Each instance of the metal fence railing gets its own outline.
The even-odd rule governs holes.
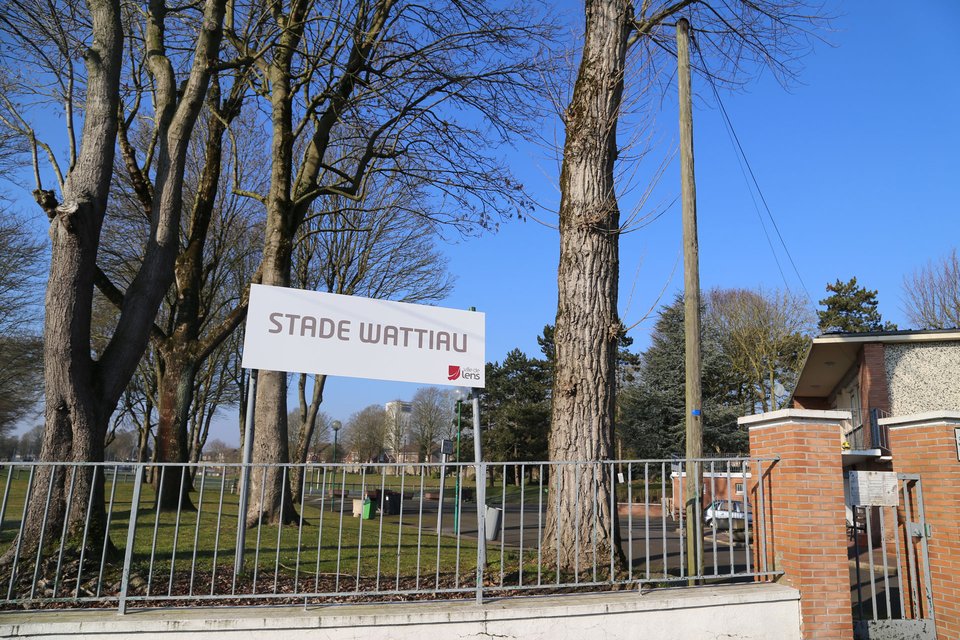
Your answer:
[[[888,429],[879,423],[880,419],[889,415],[883,410],[872,408],[866,411],[857,409],[849,410],[852,418],[844,421],[842,439],[845,447],[855,451],[874,449],[889,450],[888,435]]]
[[[81,463],[0,463],[0,603],[5,607],[115,607],[183,605],[320,602],[500,596],[544,592],[772,579],[779,574],[766,564],[773,531],[769,499],[758,479],[774,460],[725,458],[692,461],[512,462],[425,464],[323,464],[289,465]],[[697,558],[689,563],[684,504],[687,482],[702,482],[694,505]],[[239,513],[245,477],[249,509]]]

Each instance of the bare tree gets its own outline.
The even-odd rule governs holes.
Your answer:
[[[243,71],[230,76],[214,73],[209,94],[186,159],[184,182],[185,204],[174,268],[176,276],[156,318],[152,331],[157,391],[155,395],[157,458],[167,463],[197,460],[218,403],[236,400],[221,373],[233,351],[222,346],[245,317],[247,291],[259,257],[255,206],[229,189],[234,181],[256,184],[257,155],[248,142],[257,134],[248,122],[237,123],[246,88]],[[154,189],[149,169],[138,169],[137,156],[148,156],[152,141],[150,129],[135,126],[138,101],[133,99],[130,115],[121,122],[120,149],[126,161],[116,173],[113,195],[117,206],[105,225],[99,260],[103,275],[97,285],[118,308],[124,300],[119,289],[128,287],[142,261],[141,247],[129,239],[142,237],[150,224],[141,212],[150,205]],[[182,482],[178,473],[156,476],[156,492],[164,509],[190,508],[191,482]],[[229,87],[228,95],[221,96],[221,81]]]
[[[903,288],[906,315],[912,326],[918,329],[948,329],[960,327],[960,260],[955,247],[949,254],[937,260],[933,260],[904,279]]]
[[[414,440],[417,445],[420,462],[429,462],[431,453],[439,440],[449,437],[453,431],[454,403],[453,397],[449,392],[436,387],[421,387],[415,394],[412,401],[412,431]]]
[[[379,461],[386,443],[388,424],[386,410],[380,405],[371,405],[352,415],[346,426],[346,441],[352,453],[359,462],[366,462]]]
[[[71,0],[63,0],[62,7],[35,0],[11,0],[0,11],[0,32],[14,46],[3,48],[5,75],[16,78],[25,61],[32,77],[18,81],[1,97],[8,114],[3,123],[29,143],[33,163],[36,201],[50,218],[51,261],[46,294],[44,363],[46,414],[42,459],[62,461],[102,461],[105,434],[109,420],[146,347],[158,306],[172,279],[182,201],[185,156],[218,55],[225,0],[208,0],[180,11],[171,10],[163,0],[153,0],[142,14],[122,11],[120,0],[99,0],[84,7]],[[101,231],[107,207],[121,115],[121,78],[124,74],[125,34],[132,35],[143,38],[143,64],[150,82],[155,131],[154,189],[151,198],[149,235],[144,239],[143,263],[125,292],[114,334],[96,362],[91,356],[91,309]],[[34,485],[42,493],[53,483],[49,507],[36,500],[28,509],[19,544],[31,549],[40,537],[43,524],[57,528],[69,512],[71,530],[85,525],[86,504],[94,505],[88,525],[95,534],[104,531],[103,478],[88,467],[71,486],[72,509],[66,503],[66,473],[43,469]],[[39,136],[24,105],[37,97],[35,87],[47,87],[62,108],[67,130],[67,157],[64,165]],[[39,166],[40,153],[44,151],[56,181],[55,189],[45,188]],[[181,37],[173,24],[182,18],[201,26]],[[79,142],[74,133],[81,111],[82,126]]]
[[[40,244],[27,231],[26,221],[5,207],[0,207],[0,268],[0,436],[8,435],[17,421],[34,409],[41,398],[42,367],[42,342],[38,336],[39,317],[34,310],[39,297],[35,292],[42,269]]]
[[[675,2],[643,2],[639,7],[629,0],[586,0],[585,11],[586,24],[579,68],[569,104],[562,115],[566,133],[560,179],[558,309],[555,329],[556,359],[549,452],[551,460],[601,461],[612,457],[617,344],[624,331],[618,313],[619,235],[623,230],[617,197],[618,123],[623,111],[629,50],[633,50],[646,78],[638,78],[633,89],[640,93],[659,67],[656,63],[674,50],[672,22],[684,12],[696,30],[701,56],[696,66],[704,72],[706,60],[718,60],[718,68],[709,70],[715,78],[735,82],[754,60],[782,74],[788,70],[784,63],[803,41],[812,18],[798,3],[787,0],[766,0],[759,2],[714,2],[710,0],[679,0]],[[550,482],[561,498],[548,506],[545,537],[562,539],[555,561],[562,568],[584,567],[615,554],[618,565],[624,564],[615,513],[609,508],[613,482],[605,466],[599,464],[594,471],[575,471],[572,465],[557,469]],[[599,505],[595,520],[576,511],[576,505]],[[594,546],[572,544],[579,534],[580,539],[596,539]]]
[[[722,347],[738,377],[749,385],[743,391],[749,406],[755,411],[765,412],[781,408],[788,397],[784,390],[792,387],[803,361],[815,326],[814,314],[805,298],[786,291],[775,290],[771,292],[736,289],[714,289],[708,293],[707,313],[718,333]]]
[[[317,201],[314,212],[303,222],[294,254],[294,285],[300,288],[344,295],[360,295],[371,298],[415,303],[443,299],[452,288],[452,279],[447,270],[447,261],[434,246],[439,235],[437,226],[417,205],[424,196],[423,190],[398,179],[398,173],[371,175],[368,186],[359,202],[340,196],[327,196]],[[312,391],[308,394],[308,374],[299,374],[297,387],[299,406],[293,462],[304,464],[326,385],[327,375],[312,375]],[[295,467],[290,473],[295,503],[298,497],[299,469]]]
[[[509,4],[456,0],[431,0],[417,3],[392,0],[362,0],[329,12],[308,0],[276,2],[264,19],[277,44],[261,57],[257,46],[248,50],[258,63],[259,85],[267,88],[272,140],[271,188],[264,194],[249,194],[263,204],[267,216],[262,273],[264,285],[290,286],[294,235],[316,200],[329,194],[360,200],[372,173],[395,172],[420,184],[431,183],[430,213],[464,232],[488,226],[521,203],[522,189],[491,152],[528,124],[537,104],[527,90],[540,85],[544,65],[538,53],[547,31],[524,3]],[[264,371],[258,381],[254,460],[269,462],[287,461],[286,378],[282,373]],[[292,521],[293,508],[280,512],[280,504],[292,504],[280,473],[268,470],[268,481],[252,480],[266,487],[263,500],[253,499],[247,521]]]

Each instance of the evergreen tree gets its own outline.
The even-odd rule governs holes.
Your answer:
[[[635,383],[622,390],[619,400],[618,431],[632,454],[644,459],[666,458],[673,454],[683,455],[685,445],[685,405],[684,318],[683,297],[678,295],[674,302],[661,310],[653,332],[651,346],[641,355]],[[731,362],[724,352],[716,324],[709,321],[710,316],[703,313],[702,334],[702,402],[704,441],[704,451],[716,454],[733,454],[747,451],[746,433],[737,426],[737,417],[745,412],[739,397],[741,385],[734,374]]]
[[[547,361],[528,357],[517,348],[508,353],[502,363],[487,363],[486,374],[486,387],[481,402],[481,418],[488,427],[484,437],[485,457],[489,460],[533,461],[545,459],[550,421],[550,396],[552,377]]]
[[[825,308],[817,311],[819,319],[818,327],[822,333],[831,332],[854,333],[878,331],[892,331],[898,329],[895,324],[883,321],[878,310],[877,290],[869,290],[859,285],[855,276],[845,283],[837,279],[836,283],[826,285],[826,291],[831,294],[818,302]]]

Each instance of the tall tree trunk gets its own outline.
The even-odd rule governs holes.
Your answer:
[[[586,28],[582,59],[571,102],[565,114],[566,136],[561,176],[560,235],[560,258],[558,274],[558,308],[555,333],[556,360],[549,453],[552,461],[603,461],[611,458],[615,394],[617,344],[622,330],[617,311],[619,212],[614,186],[617,122],[621,106],[627,39],[630,31],[631,3],[627,0],[587,0],[586,5]],[[609,565],[611,550],[618,564],[624,563],[615,510],[610,509],[613,480],[606,465],[559,465],[551,475],[551,494],[560,498],[549,500],[544,546],[552,562],[567,570]]]
[[[40,456],[42,460],[68,462],[103,460],[103,444],[110,412],[105,410],[96,385],[96,367],[90,355],[90,332],[93,285],[98,244],[109,191],[119,113],[119,85],[123,44],[119,1],[90,2],[93,34],[92,46],[84,54],[88,74],[86,107],[80,153],[64,184],[62,204],[57,203],[55,193],[38,190],[34,196],[50,217],[51,261],[45,302],[44,345],[45,427]],[[66,473],[63,468],[44,467],[37,469],[20,539],[21,554],[31,554],[46,530],[55,532],[68,516],[71,539],[82,528],[88,502],[92,506],[89,534],[102,540],[104,519],[102,476],[89,467],[78,473],[71,504],[67,505]],[[3,561],[12,562],[12,548],[4,556]],[[36,498],[50,494],[50,501]]]
[[[285,372],[260,370],[256,388],[252,460],[256,463],[290,463],[287,412],[287,377]],[[247,513],[247,526],[255,526],[259,523],[284,524],[296,521],[297,515],[292,497],[287,467],[273,466],[255,466],[251,469],[250,504]],[[263,284],[286,287],[290,285],[292,233],[282,229],[289,214],[268,213],[262,273]]]
[[[89,0],[93,42],[84,55],[87,72],[84,121],[79,154],[64,183],[62,205],[53,192],[37,190],[35,197],[51,219],[51,263],[46,295],[45,338],[45,435],[40,457],[47,461],[102,462],[106,426],[146,347],[155,314],[171,279],[180,215],[185,152],[205,94],[212,61],[217,58],[225,0],[207,0],[204,7],[205,28],[197,37],[196,52],[188,81],[178,88],[172,66],[164,54],[163,21],[166,12],[162,2],[151,2],[148,12],[148,59],[155,82],[155,104],[159,133],[156,195],[153,201],[151,235],[147,242],[142,265],[124,295],[116,328],[98,363],[92,362],[90,336],[93,287],[98,274],[96,259],[112,174],[119,123],[120,103],[119,90],[124,42],[118,0]],[[34,549],[46,531],[58,531],[66,519],[72,533],[82,526],[89,503],[88,552],[99,553],[97,539],[104,540],[103,474],[84,469],[73,486],[71,504],[66,505],[66,473],[45,469],[35,480],[32,496],[50,496],[50,501],[30,499],[19,544],[21,551]]]
[[[158,459],[165,462],[187,463],[189,454],[188,432],[189,414],[193,400],[195,377],[195,368],[191,357],[179,349],[169,350],[161,347],[157,354],[162,364],[160,378],[157,383],[158,391],[159,417],[157,427],[157,439]],[[168,467],[166,473],[157,475],[154,479],[154,486],[160,509],[165,510],[185,509],[190,511],[195,508],[188,493],[192,490],[191,474],[187,473],[184,480],[181,467]]]

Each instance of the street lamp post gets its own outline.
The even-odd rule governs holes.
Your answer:
[[[342,424],[339,420],[335,420],[330,424],[334,432],[334,440],[333,463],[336,463],[338,458],[337,443],[337,436]],[[331,488],[330,502],[331,512],[334,511],[333,489]],[[341,495],[341,501],[343,501],[343,495]]]
[[[334,432],[334,440],[333,461],[335,464],[338,460],[337,442],[337,438],[338,432],[342,426],[342,423],[338,420],[334,420],[331,425]]]

